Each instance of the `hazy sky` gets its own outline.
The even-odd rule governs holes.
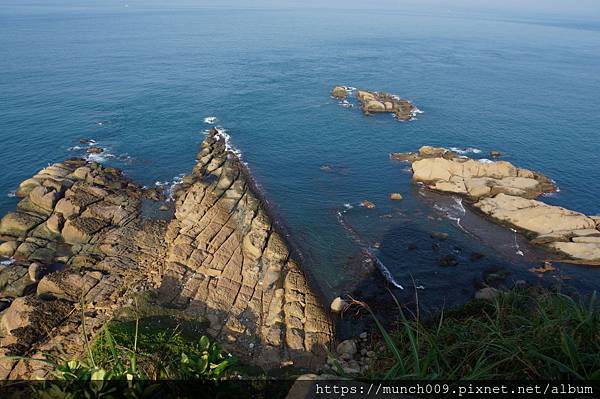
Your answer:
[[[126,4],[133,6],[147,6],[165,8],[192,7],[241,8],[314,8],[349,9],[396,9],[408,12],[415,12],[474,13],[492,16],[516,16],[521,17],[552,16],[556,18],[565,18],[582,17],[588,19],[600,19],[600,0],[100,0],[96,1],[82,0],[0,0],[0,12],[3,5],[22,6],[30,5],[48,7],[66,4],[77,7],[99,7],[111,5]]]

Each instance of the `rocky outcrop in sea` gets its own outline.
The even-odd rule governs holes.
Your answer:
[[[84,327],[89,340],[140,292],[151,291],[165,308],[175,308],[189,317],[206,322],[209,333],[221,340],[228,350],[253,364],[268,367],[290,364],[317,367],[325,363],[327,350],[333,340],[333,326],[317,295],[309,286],[300,264],[261,200],[250,176],[235,154],[227,148],[224,138],[213,128],[204,143],[192,175],[185,177],[176,192],[176,214],[170,222],[146,217],[142,212],[142,202],[160,200],[161,196],[132,182],[118,170],[81,159],[71,159],[45,168],[19,186],[16,194],[22,198],[15,211],[4,215],[0,226],[0,379],[28,379],[47,376],[46,365],[41,362],[18,360],[9,356],[42,357],[42,353],[77,358],[84,352]]]
[[[475,160],[446,149],[426,146],[415,153],[391,153],[393,159],[412,162],[413,180],[433,190],[466,196],[474,208],[494,220],[524,233],[532,242],[557,252],[561,255],[560,261],[590,264],[600,264],[600,217],[590,216],[558,206],[549,205],[535,199],[542,194],[556,190],[553,181],[541,173],[517,167],[506,161]]]
[[[360,103],[362,111],[366,115],[370,115],[376,113],[390,113],[394,115],[396,119],[403,121],[407,121],[412,119],[420,112],[418,108],[409,101],[392,94],[381,92],[361,90],[356,90],[356,97]],[[341,103],[348,106],[347,98],[352,95],[355,90],[346,86],[336,86],[332,89],[331,96],[343,102]]]

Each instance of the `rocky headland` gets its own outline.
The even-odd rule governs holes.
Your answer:
[[[146,217],[142,212],[142,202],[160,200],[161,196],[132,182],[118,170],[81,159],[72,159],[49,166],[20,184],[16,194],[21,198],[16,210],[5,215],[0,222],[0,376],[4,379],[27,379],[47,376],[46,363],[16,359],[10,356],[44,357],[41,353],[77,357],[83,354],[86,339],[90,340],[122,308],[130,305],[139,292],[153,291],[161,307],[175,309],[208,325],[208,333],[221,340],[226,348],[239,357],[259,366],[268,367],[287,365],[318,367],[325,363],[327,350],[333,342],[333,325],[317,294],[309,286],[300,264],[260,197],[250,176],[235,154],[228,150],[225,139],[213,128],[203,144],[192,174],[185,177],[175,193],[176,211],[171,222]]]
[[[590,264],[600,264],[600,217],[590,216],[558,206],[549,205],[535,199],[542,194],[556,190],[553,181],[541,173],[517,167],[506,161],[477,160],[462,156],[447,149],[424,146],[416,153],[392,153],[391,158],[412,163],[413,180],[432,190],[465,196],[472,207],[494,220],[522,232],[535,244],[539,244],[560,254],[559,261]]]
[[[407,121],[412,119],[419,111],[417,107],[409,101],[398,96],[383,92],[360,90],[356,90],[356,97],[360,103],[362,111],[366,115],[370,115],[376,113],[392,113],[399,121]],[[335,86],[331,93],[332,97],[342,100],[345,100],[354,92],[345,86]]]

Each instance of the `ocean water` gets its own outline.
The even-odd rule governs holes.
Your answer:
[[[408,165],[389,160],[389,152],[417,150],[422,144],[481,149],[480,158],[497,149],[517,165],[541,171],[556,180],[561,192],[546,197],[545,201],[592,214],[600,213],[600,167],[600,22],[497,18],[430,12],[256,9],[223,9],[192,7],[145,6],[143,2],[109,2],[85,8],[56,0],[50,3],[0,3],[0,156],[3,166],[0,181],[0,214],[12,210],[17,201],[10,194],[18,184],[48,163],[83,154],[80,138],[93,139],[107,151],[96,159],[123,168],[128,175],[146,185],[169,182],[191,169],[210,115],[229,131],[232,140],[302,252],[308,269],[329,298],[361,282],[360,252],[370,247],[405,290],[401,295],[413,295],[415,285],[423,300],[436,305],[462,302],[472,295],[484,271],[509,269],[511,278],[552,283],[564,280],[586,291],[599,287],[600,269],[562,264],[558,272],[540,277],[526,270],[536,264],[518,235],[464,213],[456,199],[424,193],[411,183]],[[328,95],[335,84],[387,91],[412,100],[423,112],[413,121],[402,123],[387,115],[364,117],[357,108],[344,108]],[[438,258],[451,254],[460,260],[455,267],[441,267]],[[440,243],[430,237],[432,231],[446,231],[451,237]],[[395,203],[388,199],[389,192],[400,192],[405,199]],[[371,211],[357,205],[366,198],[377,205]],[[468,259],[475,251],[487,255],[476,263]]]

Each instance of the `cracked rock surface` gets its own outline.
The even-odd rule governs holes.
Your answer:
[[[14,212],[7,213],[0,222],[0,294],[0,379],[29,379],[48,375],[44,363],[11,359],[6,356],[41,357],[41,353],[60,354],[68,358],[76,358],[84,354],[84,340],[81,315],[85,312],[85,328],[90,339],[141,291],[152,291],[164,307],[178,309],[190,317],[210,321],[208,333],[222,342],[231,352],[253,364],[268,367],[290,364],[317,367],[325,363],[325,354],[333,339],[333,328],[330,318],[309,286],[297,260],[255,192],[254,184],[237,157],[226,148],[224,139],[214,129],[203,145],[192,174],[186,177],[177,190],[175,217],[170,221],[149,219],[142,215],[142,202],[149,196],[147,190],[127,179],[119,170],[80,159],[72,159],[49,166],[20,184],[17,194],[21,199]]]

